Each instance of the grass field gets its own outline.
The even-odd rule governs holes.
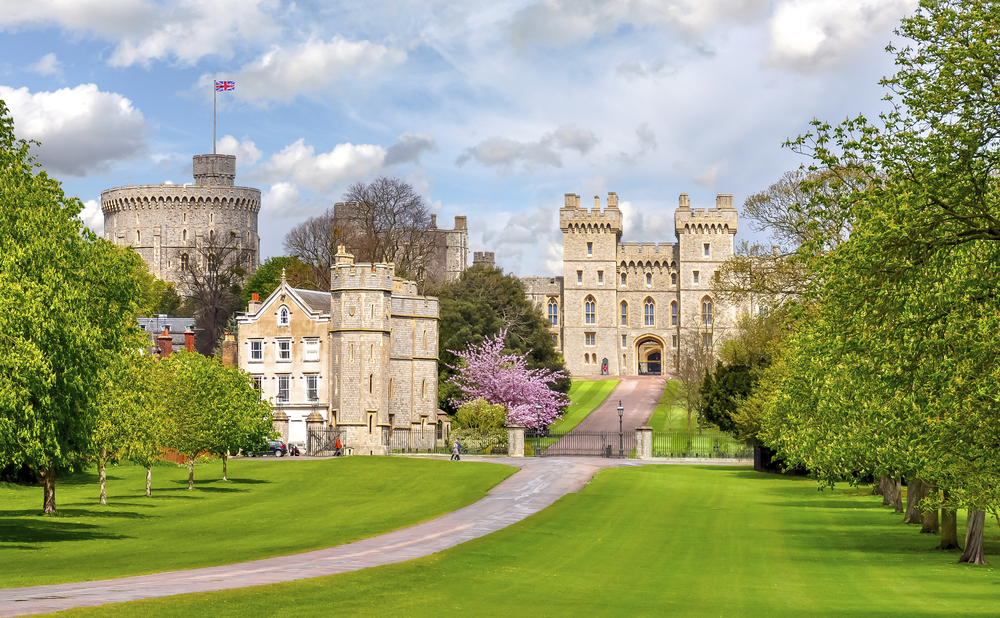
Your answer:
[[[671,406],[672,395],[682,386],[678,380],[668,382],[660,401],[649,422],[654,431],[653,444],[653,457],[687,457],[748,456],[750,449],[729,435],[714,428],[698,429],[696,416],[692,413],[691,430],[688,431],[687,410],[680,406]]]
[[[482,498],[490,488],[517,470],[511,467],[484,463],[456,466],[447,461],[380,457],[348,457],[329,460],[238,460],[229,462],[229,482],[221,482],[221,462],[196,466],[195,490],[187,490],[187,469],[171,465],[153,468],[153,498],[145,498],[145,469],[129,466],[110,468],[108,474],[108,506],[99,506],[96,473],[78,474],[57,484],[58,516],[41,516],[42,488],[0,485],[0,588],[99,579],[231,563],[334,546],[429,520]]]
[[[581,493],[568,495],[547,510],[499,532],[423,559],[347,574],[242,590],[182,596],[66,612],[59,616],[210,616],[220,618],[287,614],[354,616],[727,616],[807,617],[821,616],[996,616],[1000,611],[1000,575],[991,568],[955,564],[959,553],[934,551],[938,536],[918,534],[918,526],[908,526],[866,490],[842,489],[820,492],[809,479],[755,473],[746,468],[667,466],[650,466],[602,471]],[[996,526],[988,525],[986,543],[987,559],[1000,560]]]
[[[674,380],[668,381],[660,402],[650,419],[648,424],[652,427],[654,432],[678,431],[687,430],[687,412],[682,406],[671,406],[670,401],[674,392],[681,388],[681,382]],[[692,417],[692,429],[696,432],[696,418]]]
[[[569,396],[572,402],[563,417],[550,426],[550,431],[558,433],[567,433],[574,428],[595,409],[603,403],[619,383],[617,379],[574,381],[570,387]]]

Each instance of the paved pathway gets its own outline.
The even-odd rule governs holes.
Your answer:
[[[230,565],[107,580],[0,590],[0,617],[24,615],[193,592],[205,592],[261,585],[342,573],[426,556],[502,529],[544,509],[567,493],[579,491],[599,469],[608,467],[642,465],[646,462],[631,460],[577,458],[573,459],[547,458],[484,458],[455,465],[477,465],[476,460],[519,466],[521,470],[492,489],[488,496],[473,504],[425,523],[346,545],[304,553]]]
[[[658,376],[622,376],[619,384],[603,403],[583,420],[573,431],[619,431],[619,420],[617,410],[620,401],[624,410],[622,425],[625,432],[634,432],[636,427],[646,424],[660,401],[666,384],[666,377]]]

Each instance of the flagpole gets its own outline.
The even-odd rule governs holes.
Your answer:
[[[214,78],[213,80],[213,155],[216,154],[216,122],[217,100],[217,89],[215,86]]]

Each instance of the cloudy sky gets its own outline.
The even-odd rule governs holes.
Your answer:
[[[813,117],[833,122],[861,113],[873,118],[882,108],[879,79],[893,71],[892,58],[884,51],[900,18],[915,9],[915,0],[381,0],[339,2],[263,0],[0,0],[0,95],[12,112],[18,137],[39,140],[37,154],[44,167],[87,204],[85,220],[98,233],[104,228],[99,203],[101,189],[124,185],[191,182],[191,155],[211,152],[213,79],[234,80],[236,91],[218,94],[218,151],[238,155],[237,183],[262,189],[261,236],[264,257],[282,254],[283,235],[295,224],[337,202],[348,183],[381,175],[399,176],[415,185],[448,228],[456,215],[468,215],[472,250],[495,251],[500,266],[519,275],[561,273],[561,235],[557,224],[563,193],[580,193],[588,206],[596,195],[616,191],[626,214],[626,241],[673,242],[672,217],[680,192],[690,193],[694,207],[714,207],[716,193],[733,193],[738,204],[806,161],[780,144],[806,131]],[[762,239],[744,226],[738,238]]]

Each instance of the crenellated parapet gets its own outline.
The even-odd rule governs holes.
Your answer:
[[[127,211],[190,209],[238,210],[259,213],[261,191],[255,188],[230,186],[225,187],[189,185],[159,184],[155,185],[125,186],[104,190],[101,194],[102,211],[107,215],[113,213]]]
[[[689,199],[686,193],[682,193],[679,200],[679,207],[675,214],[675,229],[678,237],[682,234],[724,234],[735,235],[738,230],[738,213],[734,206],[732,194],[718,194],[716,200],[716,207],[707,209],[691,209]]]
[[[564,206],[560,211],[560,227],[564,233],[612,233],[620,237],[623,230],[623,223],[622,214],[618,207],[618,195],[612,192],[608,194],[607,207],[602,211],[600,207],[600,199],[596,195],[593,209],[580,208],[580,196],[573,194],[565,194],[565,201]]]

